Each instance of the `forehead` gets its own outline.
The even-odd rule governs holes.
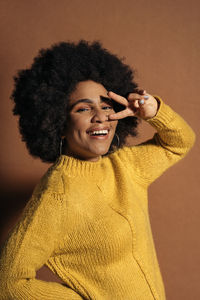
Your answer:
[[[107,97],[107,91],[103,85],[99,83],[94,82],[94,81],[89,80],[87,81],[83,81],[78,83],[74,91],[71,93],[69,101],[70,101],[70,104],[72,104],[76,101],[80,99],[86,99],[97,100],[101,100],[101,97]]]

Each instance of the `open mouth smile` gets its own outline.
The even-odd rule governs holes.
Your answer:
[[[86,133],[92,138],[99,139],[107,139],[109,134],[110,129],[96,129],[92,130],[90,130]]]
[[[99,131],[95,130],[94,131],[90,131],[89,134],[91,136],[103,136],[107,135],[109,131],[107,130],[97,130]]]

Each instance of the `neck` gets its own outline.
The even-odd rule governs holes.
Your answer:
[[[99,155],[100,156],[88,157],[84,157],[80,155],[78,155],[73,153],[67,149],[63,149],[62,155],[66,155],[68,156],[82,161],[95,162],[100,161],[98,160],[102,157]]]

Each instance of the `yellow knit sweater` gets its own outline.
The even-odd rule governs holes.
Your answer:
[[[169,167],[185,156],[188,151],[194,143],[194,133],[181,117],[161,101],[161,105],[157,114],[154,118],[146,120],[158,130],[152,139],[140,145],[132,147],[125,147],[95,162],[82,161],[63,155],[57,161],[47,172],[35,189],[32,196],[25,209],[21,219],[10,235],[3,248],[0,263],[0,299],[45,300],[70,300],[81,299],[104,300],[165,300],[165,293],[153,242],[148,213],[147,187]],[[66,287],[60,284],[42,281],[35,278],[36,271],[45,264],[66,283]]]

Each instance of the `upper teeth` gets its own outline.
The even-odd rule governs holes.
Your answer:
[[[100,130],[98,131],[94,131],[90,132],[90,135],[97,134],[108,134],[108,130]]]

